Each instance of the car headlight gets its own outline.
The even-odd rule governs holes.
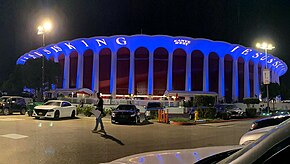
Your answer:
[[[114,117],[117,115],[114,113],[113,112],[111,116]]]
[[[150,111],[146,111],[145,114],[146,116],[150,116]]]
[[[48,110],[48,112],[55,112],[53,111],[55,110],[52,109]]]
[[[130,115],[131,117],[135,117],[137,115],[135,113]]]

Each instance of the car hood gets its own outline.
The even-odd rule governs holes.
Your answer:
[[[132,110],[114,110],[114,113],[134,113],[134,111]]]
[[[241,138],[239,143],[240,145],[247,144],[251,142],[256,140],[262,136],[276,126],[269,126],[267,127],[266,127],[258,129],[251,131],[248,132],[244,134]]]
[[[227,111],[231,111],[232,112],[233,111],[238,112],[242,112],[242,109],[238,108],[234,108],[230,109],[227,109]]]
[[[192,149],[191,149],[170,150],[151,152],[143,153],[130,156],[118,159],[108,163],[106,164],[135,164],[139,163],[146,164],[155,164],[164,163],[168,164],[185,163],[194,163],[204,158],[220,153],[231,150],[239,149],[243,147],[242,146],[236,145],[232,146],[223,146],[207,147]]]
[[[58,107],[58,106],[44,105],[40,105],[35,107],[34,108],[34,109],[38,109],[47,110],[53,109]]]

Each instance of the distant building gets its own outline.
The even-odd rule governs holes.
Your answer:
[[[253,97],[260,94],[260,86],[266,62],[266,57],[264,53],[243,46],[220,41],[214,41],[206,39],[198,39],[186,37],[174,37],[162,35],[151,36],[145,35],[140,35],[126,36],[121,35],[107,37],[101,36],[89,38],[82,38],[50,45],[29,52],[23,55],[18,59],[17,64],[23,64],[30,59],[41,58],[43,54],[47,60],[52,60],[59,63],[62,71],[56,88],[71,89],[88,88],[95,92],[99,92],[112,95],[113,97],[118,96],[130,95],[161,96],[167,91],[202,91],[203,93],[214,92],[218,94],[218,97],[227,101],[240,100],[245,97]],[[280,59],[268,53],[268,67],[271,72],[271,82],[275,82],[279,83],[279,77],[283,75],[288,69],[287,65]]]

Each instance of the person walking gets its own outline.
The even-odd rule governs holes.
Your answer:
[[[100,92],[98,92],[97,95],[98,100],[96,105],[96,109],[94,109],[100,111],[100,112],[99,116],[96,116],[96,123],[95,127],[92,131],[93,133],[102,132],[106,134],[102,120],[102,115],[104,111],[103,110],[103,100],[101,96],[100,97]],[[100,124],[101,128],[100,130],[96,130],[98,129],[98,125]]]

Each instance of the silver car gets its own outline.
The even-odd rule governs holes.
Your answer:
[[[173,150],[143,153],[126,157],[110,162],[112,164],[130,163],[155,164],[164,163],[168,164],[185,163],[195,163],[199,164],[203,163],[220,163],[224,164],[233,163],[246,163],[244,164],[253,163],[288,163],[289,158],[287,157],[290,153],[290,118],[282,123],[276,126],[267,132],[255,141],[251,143],[246,146],[226,146],[220,147],[220,146],[200,148],[193,149]]]

